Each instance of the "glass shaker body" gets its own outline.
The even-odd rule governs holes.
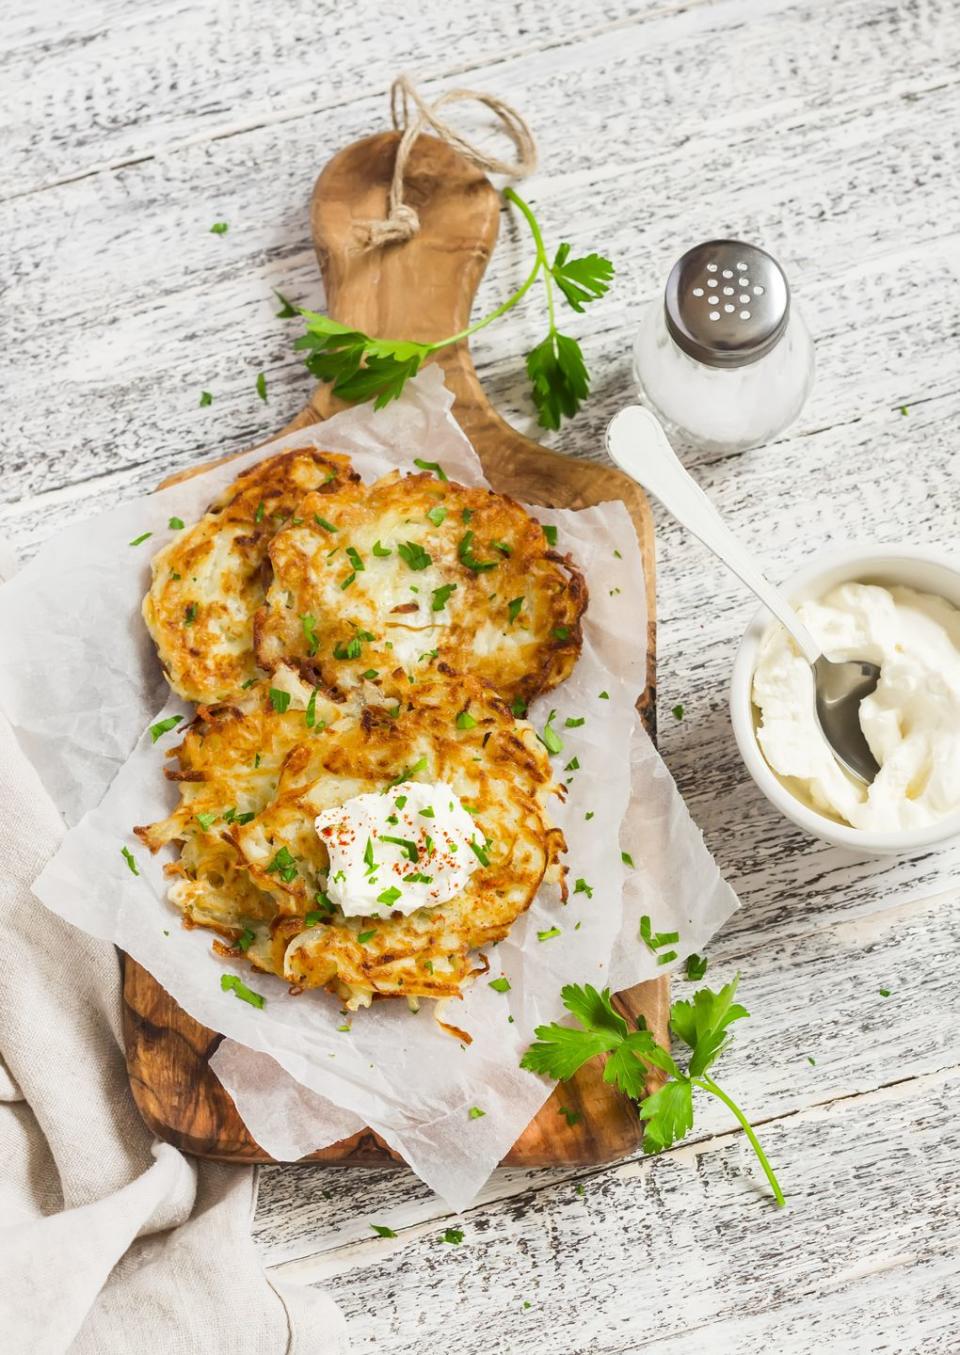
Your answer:
[[[771,440],[797,417],[811,389],[814,373],[813,344],[805,323],[785,292],[784,315],[773,340],[759,356],[736,352],[735,341],[714,353],[710,349],[712,307],[722,305],[722,287],[712,292],[703,287],[688,288],[689,295],[679,300],[668,284],[666,301],[658,297],[645,311],[634,348],[634,373],[643,400],[671,433],[708,449],[721,451],[740,450]],[[669,307],[685,307],[703,340],[689,344],[700,356],[684,351],[671,332],[667,311]],[[709,263],[692,281],[723,284],[723,270]],[[733,305],[756,305],[734,296]],[[748,248],[762,254],[756,247],[738,246],[738,257]],[[735,289],[741,282],[735,271],[731,280]],[[674,325],[682,343],[688,338]],[[757,276],[757,265],[752,262],[751,271]],[[737,242],[710,242],[731,245]]]

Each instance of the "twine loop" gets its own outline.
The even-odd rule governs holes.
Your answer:
[[[406,75],[402,75],[393,82],[390,93],[392,121],[395,129],[401,131],[388,198],[388,210],[385,219],[364,222],[358,228],[360,247],[367,250],[410,239],[421,227],[416,209],[403,201],[404,175],[411,150],[419,135],[428,128],[472,163],[485,171],[523,178],[535,170],[537,162],[536,144],[527,123],[512,105],[491,94],[467,89],[454,89],[444,92],[432,103],[427,103]],[[516,148],[516,160],[505,160],[482,149],[439,116],[439,110],[450,103],[472,101],[482,104],[492,112]]]

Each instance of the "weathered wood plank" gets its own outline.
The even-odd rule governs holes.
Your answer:
[[[708,981],[715,985],[742,971],[740,997],[753,1016],[739,1025],[734,1046],[720,1066],[716,1076],[758,1124],[794,1115],[813,1105],[852,1100],[877,1087],[934,1077],[955,1064],[960,1000],[949,959],[960,945],[960,890],[938,898],[896,905],[869,918],[825,928],[811,927],[794,941],[759,940],[746,952],[741,939],[725,931],[712,949]],[[262,1174],[258,1236],[270,1261],[339,1250],[368,1240],[370,1221],[431,1232],[449,1211],[412,1177],[385,1171],[357,1176],[284,1168]],[[494,1225],[482,1222],[519,1199],[518,1209],[534,1194],[587,1178],[584,1172],[497,1172],[477,1206],[464,1215],[484,1231]],[[727,1109],[705,1097],[697,1101],[695,1138],[700,1141],[731,1128]],[[774,1160],[789,1195],[803,1156],[802,1141],[793,1140],[789,1149]],[[363,1260],[352,1262],[348,1251],[343,1265],[378,1266],[384,1253],[375,1247],[362,1249]],[[890,1122],[890,1154],[904,1145],[904,1126]],[[644,1205],[641,1199],[623,1222],[629,1232],[631,1216],[641,1229]],[[678,979],[674,996],[689,995],[694,986]],[[643,1165],[655,1175],[666,1168],[666,1158]],[[816,1227],[808,1209],[804,1226]]]

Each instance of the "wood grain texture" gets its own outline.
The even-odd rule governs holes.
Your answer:
[[[594,377],[591,401],[549,444],[601,464],[604,422],[631,393],[630,351],[642,307],[655,296],[674,258],[695,239],[730,233],[757,240],[784,261],[817,345],[817,382],[801,418],[773,444],[738,456],[709,457],[687,447],[686,459],[740,537],[782,578],[823,545],[859,539],[957,548],[960,312],[960,12],[953,0],[601,0],[587,7],[560,0],[421,1],[412,25],[409,7],[278,0],[272,6],[142,0],[6,5],[0,93],[8,135],[0,213],[4,236],[0,528],[26,556],[65,522],[150,490],[168,470],[260,442],[311,397],[270,288],[322,310],[305,202],[320,159],[386,125],[386,85],[405,68],[433,95],[453,84],[492,90],[520,106],[539,137],[542,170],[521,189],[542,218],[548,242],[605,250],[618,267],[612,293],[573,325]],[[694,1144],[655,1161],[596,1171],[501,1170],[463,1220],[463,1248],[440,1244],[447,1212],[409,1172],[263,1168],[257,1228],[265,1256],[336,1290],[360,1353],[455,1347],[461,1355],[610,1352],[942,1355],[960,1349],[956,964],[960,852],[867,863],[807,840],[762,799],[740,764],[725,706],[732,655],[754,604],[697,544],[657,511],[660,710],[684,703],[684,720],[662,719],[659,747],[743,906],[711,948],[711,977],[740,971],[751,1016],[721,1067],[730,1088],[755,1117],[792,1200],[784,1216],[764,1207],[749,1157],[721,1107],[698,1107]],[[521,355],[543,336],[542,304],[532,296],[519,314],[475,337],[472,356],[494,407],[522,432],[533,426]],[[530,255],[525,234],[506,216],[474,313],[494,305],[522,280]],[[363,1241],[371,1221],[392,1224],[399,1239]],[[268,376],[269,405],[253,389],[259,370]],[[231,222],[224,240],[208,234],[215,219]],[[197,409],[200,388],[214,391],[214,406]]]
[[[435,137],[420,137],[408,161],[406,198],[420,213],[421,232],[405,245],[363,254],[357,247],[357,225],[384,214],[398,136],[387,132],[354,144],[335,156],[316,181],[311,220],[331,314],[339,321],[373,335],[429,342],[461,330],[468,322],[472,300],[496,241],[500,200],[483,174]],[[160,1137],[193,1154],[229,1161],[266,1162],[271,1160],[247,1133],[232,1102],[207,1065],[220,1039],[185,1014],[146,970],[126,957],[124,976],[124,1032],[132,1089],[143,1118]],[[646,687],[638,703],[649,732],[655,737],[655,594],[652,525],[648,503],[635,483],[609,467],[567,461],[515,432],[488,404],[464,341],[436,355],[454,397],[454,414],[474,446],[493,487],[525,502],[554,507],[583,507],[619,497],[630,510],[644,559],[648,611]],[[598,1163],[620,1159],[639,1148],[642,1132],[634,1107],[602,1079],[602,1061],[597,1058],[553,1094],[510,1151],[505,1161],[515,1166]],[[618,994],[619,1008],[636,1021],[641,1016],[661,1041],[666,1041],[670,984],[662,977]],[[376,1134],[368,1130],[310,1155],[313,1162],[360,1165],[399,1159]],[[323,385],[285,431],[318,423],[340,406]],[[560,1104],[580,1117],[573,1123],[558,1114]]]

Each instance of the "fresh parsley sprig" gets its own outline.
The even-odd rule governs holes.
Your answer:
[[[623,1017],[613,1009],[609,988],[599,992],[591,985],[566,985],[561,993],[564,1006],[577,1020],[578,1028],[552,1024],[535,1028],[537,1039],[522,1057],[521,1067],[560,1080],[568,1080],[591,1056],[608,1054],[602,1078],[639,1104],[639,1113],[645,1122],[644,1151],[655,1154],[683,1139],[693,1126],[693,1091],[696,1087],[720,1099],[740,1122],[767,1178],[779,1207],[785,1204],[784,1194],[754,1131],[741,1109],[716,1083],[707,1071],[731,1043],[730,1024],[750,1014],[734,1000],[739,976],[716,992],[706,987],[697,991],[692,1001],[680,1000],[671,1005],[670,1030],[690,1051],[684,1073],[669,1052],[658,1044],[640,1017],[637,1029],[631,1031]],[[646,1084],[650,1067],[666,1073],[667,1079],[655,1093],[646,1096]]]
[[[399,396],[405,385],[432,353],[461,341],[489,325],[517,305],[540,277],[544,283],[549,323],[547,335],[526,357],[526,366],[541,427],[558,429],[563,418],[574,415],[589,393],[589,377],[578,341],[560,331],[556,323],[555,288],[574,311],[582,313],[585,306],[606,294],[615,271],[611,262],[597,253],[571,259],[571,245],[562,242],[551,262],[534,212],[511,187],[504,190],[504,197],[517,206],[530,228],[536,251],[533,267],[519,288],[487,316],[457,333],[432,343],[376,339],[315,312],[297,307],[307,330],[293,345],[296,350],[305,353],[305,365],[315,378],[332,384],[334,393],[351,403],[372,399],[377,410]]]

